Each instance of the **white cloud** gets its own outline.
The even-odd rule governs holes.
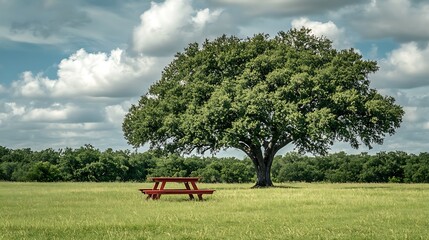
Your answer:
[[[16,1],[12,2],[8,1],[8,3],[2,3],[0,10],[0,15],[4,16],[2,20],[0,16],[0,39],[2,38],[14,42],[18,42],[36,44],[60,44],[66,42],[71,35],[69,30],[78,29],[91,21],[85,13],[81,9],[80,5],[65,1],[52,1],[52,4],[47,4],[47,1],[36,1],[24,2]]]
[[[41,149],[51,147],[55,148],[78,147],[86,143],[90,143],[102,148],[113,147],[127,148],[126,141],[122,138],[121,126],[123,115],[129,101],[116,105],[106,106],[106,102],[91,102],[87,103],[77,102],[77,104],[71,103],[48,103],[53,100],[21,103],[9,102],[0,105],[0,135],[5,137],[4,146],[16,148],[25,147],[31,147],[34,149]],[[50,105],[41,106],[47,103]]]
[[[340,49],[352,47],[350,41],[346,35],[344,29],[337,28],[336,24],[331,21],[325,22],[325,23],[317,21],[312,21],[307,18],[301,17],[301,18],[293,20],[291,24],[293,28],[298,28],[304,27],[312,29],[312,33],[319,37],[323,36],[333,41],[333,46]]]
[[[0,105],[0,126],[3,125],[7,124],[12,119],[17,117],[21,117],[25,112],[26,110],[25,106],[20,105],[15,102],[7,102]]]
[[[107,126],[103,123],[84,122],[82,123],[50,123],[46,124],[46,129],[54,131],[88,131],[105,130]]]
[[[7,44],[11,42],[20,43],[28,43],[38,45],[53,45],[62,50],[67,49],[76,49],[76,46],[106,51],[115,47],[125,47],[135,23],[141,13],[150,3],[147,1],[92,1],[84,0],[62,1],[53,0],[23,1],[12,1],[6,0],[0,4],[0,42]]]
[[[14,102],[8,102],[6,103],[5,104],[6,112],[9,113],[10,116],[19,116],[24,114],[26,110],[25,106],[21,106]]]
[[[405,121],[411,123],[416,123],[419,119],[420,118],[419,113],[419,109],[416,107],[404,107],[403,110],[405,111],[404,120]]]
[[[55,84],[55,82],[46,77],[41,74],[34,76],[32,72],[27,71],[21,74],[21,79],[12,83],[12,87],[15,91],[16,94],[21,95],[27,97],[41,97],[46,96],[49,90],[53,88]]]
[[[222,10],[216,10],[213,12],[212,12],[207,8],[204,9],[199,11],[198,11],[195,17],[192,17],[192,21],[195,25],[195,26],[199,28],[203,28],[207,23],[211,23],[215,21],[219,16],[222,12]]]
[[[6,92],[6,88],[0,84],[0,93],[2,93]]]
[[[365,36],[373,38],[382,38],[391,37],[404,42],[412,40],[429,40],[429,31],[427,31],[427,27],[429,24],[429,1],[397,0],[372,0],[369,4],[357,6],[349,9],[343,13],[344,17]]]
[[[392,51],[388,54],[387,58],[380,61],[380,71],[375,75],[374,86],[381,88],[412,88],[424,86],[429,86],[429,43],[423,48],[419,47],[416,42],[409,42],[401,45],[399,48]]]
[[[5,113],[0,112],[0,127],[5,119],[6,121],[7,115],[6,113]]]
[[[407,74],[419,74],[423,73],[428,69],[425,60],[429,60],[429,46],[425,49],[420,50],[415,42],[410,42],[412,43],[402,44],[400,48],[396,50],[392,51],[388,60],[388,63],[394,66],[400,70]]]
[[[131,105],[131,103],[127,101],[128,102],[120,104],[107,106],[105,107],[106,119],[107,121],[116,125],[121,125],[125,116],[128,111],[128,110]]]
[[[0,26],[0,39],[5,39],[13,42],[17,42],[35,44],[60,44],[65,42],[65,39],[58,36],[52,35],[44,37],[39,36],[35,36],[33,33],[26,31],[17,31],[11,32],[8,28]]]
[[[198,11],[193,8],[190,0],[168,0],[163,3],[159,3],[152,2],[151,8],[145,12],[140,16],[141,24],[134,29],[133,42],[133,46],[135,51],[157,56],[170,55],[180,50],[192,41],[200,40],[205,36],[201,36],[207,26],[216,21],[219,17],[222,11],[218,10],[212,11],[208,8]]]
[[[54,122],[63,121],[67,120],[74,111],[76,111],[76,107],[75,107],[71,105],[62,106],[64,105],[57,103],[53,103],[50,107],[46,108],[35,108],[28,111],[22,118],[23,121],[32,122]]]
[[[130,57],[121,49],[112,50],[109,55],[105,53],[88,53],[84,49],[80,49],[68,58],[62,60],[58,66],[58,79],[52,80],[40,74],[34,75],[30,72],[23,72],[20,80],[13,83],[12,86],[16,94],[26,97],[55,97],[59,98],[68,97],[121,97],[132,96],[138,93],[142,93],[150,84],[155,81],[154,77],[158,74],[153,72],[154,67],[156,60],[152,58],[142,56]]]
[[[102,148],[112,147],[127,148],[126,142],[122,136],[121,126],[122,120],[131,102],[123,101],[143,94],[152,83],[158,79],[163,68],[172,58],[154,58],[136,54],[132,56],[122,49],[116,49],[109,52],[89,53],[82,48],[61,61],[58,65],[57,77],[48,77],[43,73],[23,72],[18,80],[11,83],[7,87],[0,84],[0,134],[3,140],[2,145],[15,148],[28,147],[39,149],[50,147],[77,147],[86,143],[90,143]],[[61,11],[43,12],[32,7],[24,8],[23,11],[38,12],[39,15],[27,14],[17,17],[16,11],[7,11],[2,4],[0,11],[0,41],[27,42],[35,44],[62,44],[60,49],[66,49],[70,46],[62,43],[76,40],[91,49],[100,49],[104,46],[114,45],[125,46],[124,42],[131,32],[136,18],[129,17],[129,13],[137,18],[141,10],[131,9],[131,13],[122,5],[122,13],[107,14],[111,11],[93,7],[78,7],[78,12],[90,17],[92,21],[81,21],[67,14],[70,9],[64,7],[65,14]],[[213,22],[221,12],[213,12],[207,9],[186,15],[194,28],[201,32],[205,30],[207,25]],[[84,25],[71,26],[79,21]],[[63,19],[64,15],[64,21],[50,21],[54,19]],[[106,18],[113,23],[106,25]],[[99,47],[102,40],[107,43]]]
[[[92,107],[70,103],[48,103],[52,100],[45,102],[29,102],[23,103],[11,102],[7,102],[0,106],[0,110],[2,113],[2,120],[8,120],[10,124],[25,123],[28,128],[32,128],[32,124],[49,123],[55,122],[60,123],[70,123],[101,122],[104,117],[102,111],[97,109],[104,103],[92,104]],[[42,106],[47,103],[47,106]]]
[[[23,72],[18,80],[11,83],[9,90],[0,85],[0,91],[6,93],[4,97],[7,103],[0,102],[0,135],[8,137],[6,146],[19,147],[30,146],[35,149],[50,147],[77,147],[89,142],[103,148],[112,147],[127,147],[126,142],[122,136],[121,126],[122,120],[134,98],[143,94],[152,83],[159,79],[162,69],[172,58],[156,58],[138,54],[131,55],[124,50],[119,48],[108,52],[102,52],[90,53],[83,49],[78,50],[60,62],[57,67],[57,77],[48,77],[42,72],[36,74],[30,71]],[[203,11],[194,19],[203,27],[205,22],[212,22],[212,12]],[[96,39],[97,34],[88,38]],[[81,30],[75,34],[81,34]]]
[[[374,44],[372,44],[371,49],[368,53],[368,57],[371,59],[376,59],[378,55],[378,46]]]
[[[126,55],[124,51],[120,49],[112,50],[110,55],[103,53],[87,53],[85,50],[81,49],[67,59],[62,60],[59,65],[58,76],[59,78],[54,87],[53,96],[75,96],[80,94],[89,96],[102,97],[129,96],[143,90],[149,83],[154,81],[154,79],[144,79],[145,75],[149,74],[154,62],[151,58],[140,56],[133,58]]]
[[[221,5],[225,5],[225,4],[238,7],[240,12],[239,14],[243,14],[253,16],[268,16],[272,17],[285,16],[292,16],[313,14],[322,13],[328,11],[334,11],[345,6],[353,4],[358,4],[364,1],[362,0],[349,1],[339,0],[320,0],[316,1],[312,0],[290,0],[286,1],[282,0],[263,0],[265,1],[257,0],[211,0],[211,2],[218,3]]]

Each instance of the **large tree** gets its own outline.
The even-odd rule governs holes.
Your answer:
[[[357,148],[363,144],[370,148],[373,143],[382,144],[386,134],[394,134],[395,128],[399,127],[404,112],[400,106],[395,105],[392,97],[380,95],[376,90],[370,88],[369,74],[376,72],[378,68],[375,61],[363,60],[361,55],[352,49],[344,50],[333,49],[329,39],[312,35],[309,29],[302,28],[280,33],[273,38],[261,33],[246,39],[222,36],[212,41],[206,40],[201,46],[193,42],[182,53],[177,53],[173,61],[164,69],[160,80],[151,86],[147,94],[141,97],[138,103],[131,107],[123,122],[124,135],[130,144],[136,147],[149,143],[151,148],[172,152],[188,153],[193,152],[217,151],[228,148],[235,148],[244,152],[252,160],[257,172],[257,187],[272,186],[270,171],[275,154],[286,145],[293,144],[299,151],[317,154],[325,154],[335,140],[349,142],[352,147]]]

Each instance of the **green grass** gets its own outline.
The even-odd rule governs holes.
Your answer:
[[[238,239],[429,239],[429,184],[307,184],[301,183],[279,184],[279,188],[263,189],[250,189],[251,184],[198,184],[202,188],[213,188],[217,191],[212,195],[205,195],[205,201],[189,201],[186,196],[176,195],[163,196],[159,201],[146,201],[144,196],[136,189],[144,187],[151,187],[151,183],[18,183],[0,182],[0,239]]]

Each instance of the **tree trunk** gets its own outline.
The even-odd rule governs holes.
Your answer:
[[[277,137],[273,138],[271,142],[266,141],[265,140],[263,144],[259,145],[252,144],[252,141],[242,141],[244,144],[238,148],[245,152],[252,161],[256,170],[257,176],[257,180],[253,188],[273,187],[274,186],[271,179],[271,169],[275,154],[279,150],[286,145],[292,141],[287,139],[279,142]],[[263,150],[260,148],[263,147]]]
[[[273,157],[270,157],[259,162],[257,159],[253,160],[256,169],[257,177],[257,181],[253,188],[272,187],[273,185],[271,178],[271,167],[273,159]]]

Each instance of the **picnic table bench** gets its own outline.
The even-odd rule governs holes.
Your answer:
[[[206,189],[198,189],[196,183],[201,178],[197,177],[154,177],[149,179],[155,183],[152,189],[148,189],[144,188],[138,189],[144,194],[148,194],[147,199],[151,199],[156,200],[160,198],[162,194],[187,194],[192,201],[194,198],[193,194],[197,195],[199,200],[203,200],[202,194],[212,194],[216,190]],[[174,189],[170,188],[166,189],[165,187],[167,182],[183,183],[185,187],[184,189]]]

